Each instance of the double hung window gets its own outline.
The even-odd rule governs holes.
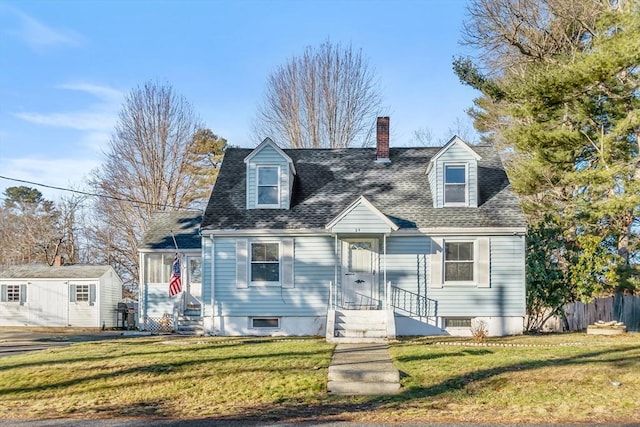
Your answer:
[[[251,282],[280,282],[280,245],[276,242],[251,242]]]
[[[276,166],[259,166],[257,169],[257,206],[268,207],[279,207],[279,168]]]
[[[466,192],[467,194],[466,177],[466,165],[444,165],[444,204],[465,204],[467,201]]]
[[[469,282],[474,280],[474,242],[445,242],[444,260],[445,272],[444,276],[445,282]]]

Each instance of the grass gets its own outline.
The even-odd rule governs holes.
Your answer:
[[[333,347],[320,339],[283,339],[142,337],[76,344],[68,347],[0,358],[0,418],[115,418],[119,417],[196,418],[272,421],[332,420],[384,422],[439,421],[578,423],[607,422],[638,422],[640,412],[640,334],[611,337],[572,334],[566,335],[513,337],[487,340],[481,345],[475,345],[468,339],[425,338],[399,341],[389,348],[395,364],[402,372],[403,393],[396,396],[374,397],[340,397],[326,395],[327,370]],[[612,381],[622,382],[617,388]]]

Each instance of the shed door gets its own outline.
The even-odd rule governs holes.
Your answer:
[[[343,302],[343,308],[348,309],[358,309],[363,310],[380,308],[376,283],[377,247],[377,239],[355,239],[351,240],[343,241],[342,260],[343,282],[342,280]]]

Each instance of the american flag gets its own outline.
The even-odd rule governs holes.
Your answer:
[[[181,286],[181,272],[179,255],[176,253],[172,266],[172,274],[169,283],[169,294],[171,298],[176,295],[182,291]]]

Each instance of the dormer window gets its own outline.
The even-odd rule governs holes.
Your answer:
[[[454,165],[444,165],[444,204],[463,205],[467,204],[467,180],[466,165],[462,164],[458,164]]]
[[[257,200],[256,207],[279,207],[280,200],[279,199],[279,166],[258,166],[257,171]]]

